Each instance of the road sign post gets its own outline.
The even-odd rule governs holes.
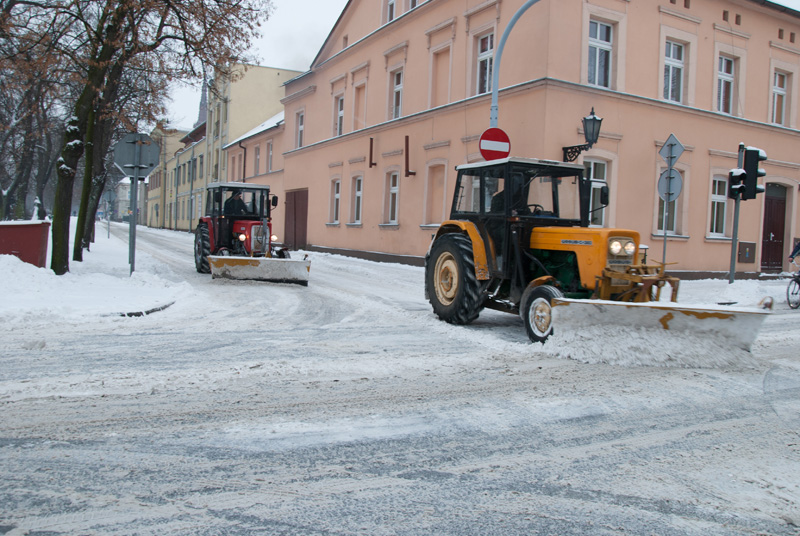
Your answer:
[[[668,167],[661,175],[658,182],[658,190],[660,198],[664,201],[664,212],[662,221],[663,235],[663,247],[662,262],[666,266],[667,227],[669,212],[669,204],[679,196],[682,190],[682,179],[680,173],[674,169],[674,164],[684,152],[685,148],[678,140],[673,133],[670,135],[659,153],[666,162]]]
[[[140,179],[144,179],[156,166],[159,162],[160,148],[148,135],[139,133],[132,133],[127,135],[114,146],[114,163],[121,172],[131,179],[131,216],[129,222],[129,253],[130,273],[132,274],[135,268],[135,248],[136,226],[138,215],[138,183]]]

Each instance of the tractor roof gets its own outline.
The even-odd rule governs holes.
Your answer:
[[[576,173],[585,171],[582,165],[543,159],[514,157],[508,157],[501,159],[461,165],[456,167],[457,170],[474,169],[482,168],[510,163],[528,165],[532,167],[557,169],[568,174],[574,172]]]
[[[271,186],[267,185],[250,183],[238,182],[215,182],[207,184],[207,189],[236,189],[259,190],[264,190],[269,191]]]

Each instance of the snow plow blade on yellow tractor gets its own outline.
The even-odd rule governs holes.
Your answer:
[[[243,280],[256,280],[285,283],[294,283],[307,286],[309,281],[310,262],[307,258],[300,260],[291,259],[288,249],[277,245],[277,237],[272,234],[272,211],[278,204],[277,196],[270,194],[270,187],[266,185],[236,182],[218,182],[207,185],[206,214],[201,218],[195,231],[195,262],[197,271],[201,273],[211,273],[213,278],[221,278]]]
[[[556,329],[560,340],[603,326],[617,326],[629,331],[659,327],[672,333],[694,331],[731,335],[723,345],[750,350],[765,315],[743,310],[723,310],[720,306],[687,308],[676,305],[680,280],[667,274],[664,265],[648,266],[639,260],[639,233],[633,230],[602,227],[604,209],[608,204],[608,189],[604,182],[591,181],[583,176],[584,166],[537,159],[510,158],[459,166],[450,218],[439,227],[426,256],[425,292],[438,318],[454,324],[467,324],[476,319],[484,307],[521,315],[530,341],[544,343]],[[668,302],[660,302],[662,291],[669,289]]]

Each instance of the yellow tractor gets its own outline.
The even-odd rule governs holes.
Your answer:
[[[584,318],[583,303],[595,309],[611,302],[635,304],[659,300],[662,289],[668,285],[672,303],[677,300],[679,280],[665,273],[663,265],[647,266],[639,260],[640,233],[632,230],[590,226],[593,216],[608,204],[608,189],[604,182],[588,180],[581,165],[544,160],[511,157],[504,159],[459,166],[450,219],[442,224],[435,235],[426,256],[425,291],[435,313],[440,319],[453,324],[467,324],[476,319],[484,307],[521,315],[530,341],[543,343],[553,332],[554,306],[573,317]],[[716,318],[724,322],[736,317],[735,313],[722,312],[716,309],[687,313],[693,317]],[[679,308],[661,305],[656,314],[675,316]],[[616,316],[616,309],[608,306],[600,316]],[[633,313],[628,318],[634,326],[637,317],[646,318],[648,314]]]

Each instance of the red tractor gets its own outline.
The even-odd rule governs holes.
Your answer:
[[[201,273],[211,273],[213,268],[208,257],[227,257],[268,258],[289,259],[289,253],[286,248],[277,248],[274,243],[277,239],[272,233],[271,210],[278,205],[278,197],[270,194],[270,186],[237,182],[217,183],[207,185],[206,213],[200,220],[195,231],[195,262],[197,271]]]

